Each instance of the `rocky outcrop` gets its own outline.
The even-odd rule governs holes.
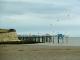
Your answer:
[[[19,41],[18,38],[17,34],[15,29],[0,29],[0,41]]]

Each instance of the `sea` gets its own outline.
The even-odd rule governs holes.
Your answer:
[[[59,39],[59,44],[58,42],[58,38],[56,37],[54,38],[54,42],[53,44],[53,40],[49,42],[41,43],[40,44],[40,45],[44,45],[55,46],[80,46],[80,37],[67,37],[69,38],[64,37],[62,41],[62,39]]]

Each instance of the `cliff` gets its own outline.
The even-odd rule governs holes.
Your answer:
[[[0,41],[19,41],[18,38],[17,34],[15,29],[0,29]]]

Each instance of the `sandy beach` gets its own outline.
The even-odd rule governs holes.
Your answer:
[[[51,46],[47,45],[33,44],[26,44],[20,45],[22,44],[16,45],[18,44],[14,45],[0,45],[0,60],[80,60],[80,46]]]

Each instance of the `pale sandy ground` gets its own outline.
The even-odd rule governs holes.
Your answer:
[[[52,46],[45,44],[47,45],[41,44],[25,44],[21,45],[7,45],[3,46],[5,45],[0,45],[0,60],[80,60],[80,46],[54,46],[50,45]]]

